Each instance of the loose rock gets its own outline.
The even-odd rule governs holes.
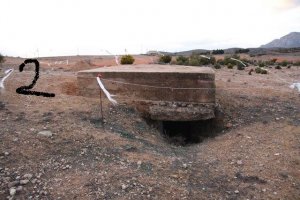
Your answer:
[[[37,134],[39,135],[47,137],[52,137],[53,135],[54,134],[50,131],[41,131]]]
[[[17,191],[15,187],[9,189],[10,196],[15,196],[15,195]]]
[[[20,180],[20,183],[21,185],[25,185],[30,181],[27,179],[23,180]]]

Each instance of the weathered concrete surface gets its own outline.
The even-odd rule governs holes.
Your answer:
[[[205,67],[198,67],[166,65],[121,65],[123,66],[107,67],[82,71],[78,72],[78,77],[79,91],[80,95],[99,98],[99,87],[95,78],[101,73],[101,79],[108,91],[119,96],[126,96],[133,100],[138,110],[145,116],[155,120],[182,121],[187,121],[209,119],[214,117],[215,93],[215,77],[214,72],[211,68]]]

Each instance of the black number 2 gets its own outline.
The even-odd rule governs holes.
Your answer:
[[[27,86],[22,86],[16,89],[16,91],[18,94],[29,95],[33,95],[47,97],[55,97],[55,94],[53,93],[40,92],[36,91],[31,91],[31,90],[35,85],[39,77],[39,64],[38,60],[34,59],[26,59],[19,67],[19,71],[22,72],[26,64],[30,63],[34,63],[35,65],[35,76],[31,84]]]

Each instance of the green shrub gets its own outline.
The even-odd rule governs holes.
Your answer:
[[[159,61],[161,63],[170,63],[172,59],[173,58],[169,55],[162,55],[164,56],[160,56]]]
[[[281,66],[278,65],[274,68],[277,69],[282,69]]]
[[[266,69],[262,69],[261,72],[261,74],[267,74],[268,73]]]
[[[214,57],[212,57],[209,59],[205,58],[200,55],[196,54],[194,54],[190,56],[189,59],[189,65],[194,66],[200,66],[204,65],[215,64],[216,60]]]
[[[221,69],[221,65],[217,63],[214,65],[215,70],[216,69]]]
[[[245,67],[242,63],[238,62],[237,67],[238,70],[244,70],[245,68]]]
[[[265,67],[265,63],[261,61],[260,61],[258,65],[258,66],[262,68],[263,67]]]
[[[0,64],[4,62],[5,62],[5,60],[4,56],[0,53]]]
[[[133,64],[135,60],[133,57],[134,56],[128,55],[123,55],[121,58],[121,63],[122,65],[129,64]]]
[[[279,63],[281,66],[286,67],[289,63],[289,62],[285,60]]]
[[[224,59],[224,64],[227,65],[230,63],[232,66],[236,65],[236,61],[232,60],[230,56],[225,56]]]
[[[263,68],[260,67],[256,67],[255,70],[256,73],[261,73],[261,69]]]
[[[255,67],[255,72],[259,74],[267,74],[267,70],[263,68],[259,67],[257,67],[256,69]]]
[[[233,69],[233,67],[233,66],[235,66],[230,63],[228,63],[227,66],[228,69]]]
[[[178,56],[176,59],[176,64],[179,65],[188,65],[189,63],[189,59],[187,57],[183,56]]]

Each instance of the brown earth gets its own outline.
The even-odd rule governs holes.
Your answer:
[[[41,58],[41,73],[34,90],[55,93],[55,98],[19,95],[15,92],[16,88],[31,83],[34,75],[34,67],[26,66],[23,72],[17,72],[18,65],[25,59],[17,58],[7,58],[7,62],[3,64],[3,68],[13,67],[16,71],[5,81],[5,90],[1,90],[0,103],[0,199],[10,198],[9,191],[14,192],[13,188],[17,189],[15,199],[300,199],[300,109],[299,92],[288,88],[290,84],[300,79],[300,69],[294,66],[289,69],[285,68],[281,70],[270,69],[267,75],[257,74],[247,75],[252,66],[243,71],[226,69],[216,70],[216,97],[218,105],[218,119],[209,126],[224,125],[220,132],[198,129],[202,137],[199,143],[176,143],[176,139],[161,134],[156,127],[156,123],[141,118],[132,105],[131,100],[125,96],[116,96],[119,106],[113,107],[105,98],[103,103],[104,125],[100,121],[100,110],[99,99],[81,97],[77,95],[76,71],[104,65],[114,65],[114,58],[102,56],[79,56],[75,57]],[[138,56],[138,63],[152,63],[152,57]],[[44,130],[50,130],[53,136],[44,136],[37,133]],[[52,64],[56,61],[61,61],[69,59],[69,64]]]

